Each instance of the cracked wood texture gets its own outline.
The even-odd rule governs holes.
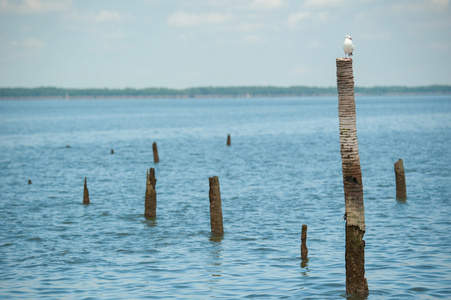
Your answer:
[[[342,161],[342,166],[345,200],[346,228],[346,251],[345,255],[346,263],[346,294],[364,295],[368,295],[368,285],[365,277],[364,258],[364,252],[365,242],[362,240],[365,232],[365,223],[362,179],[357,138],[356,119],[355,101],[354,96],[354,83],[352,59],[336,58],[337,73],[338,105],[340,140],[340,149]]]
[[[159,159],[158,150],[156,142],[154,142],[152,146],[153,151],[154,163],[159,163]]]
[[[301,259],[307,259],[308,257],[307,239],[307,225],[303,224],[305,225],[302,225],[301,239]]]
[[[145,194],[145,211],[144,216],[148,218],[155,218],[156,216],[156,208],[157,204],[156,199],[156,193],[155,184],[156,186],[155,172],[154,168],[150,168],[150,169],[147,173],[146,193]]]
[[[219,180],[217,176],[209,177],[209,184],[210,188],[209,192],[210,206],[211,230],[214,236],[223,236],[223,225],[222,208],[220,192]]]
[[[85,176],[84,183],[84,187],[83,200],[83,204],[90,204],[89,193],[87,186],[87,179]]]
[[[394,165],[396,184],[396,197],[399,199],[406,199],[407,197],[406,192],[406,188],[405,173],[402,159],[399,159]]]

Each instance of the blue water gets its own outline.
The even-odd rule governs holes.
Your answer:
[[[265,99],[70,100],[0,101],[0,299],[207,299],[211,298],[300,299],[345,299],[344,220],[344,198],[339,147],[337,98],[274,98]],[[369,299],[451,299],[451,96],[400,96],[396,97],[357,97],[357,123],[366,215],[366,275],[370,291]],[[210,232],[208,181],[210,176],[219,176],[225,234],[223,239],[212,238]],[[157,219],[149,220],[143,218],[146,170],[155,167],[157,180]],[[395,196],[395,179],[393,165],[401,157],[405,163],[408,200],[399,202]],[[301,224],[308,224],[309,261],[301,265],[300,252]],[[86,176],[92,204],[82,206],[84,177]],[[152,144],[156,140],[161,163],[153,164]],[[227,134],[231,134],[232,146],[226,147]]]

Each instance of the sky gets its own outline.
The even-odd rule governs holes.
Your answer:
[[[336,86],[336,57],[344,57],[342,46],[346,35],[350,35],[356,47],[353,58],[355,85],[366,87],[396,85],[410,86],[440,84],[451,84],[451,9],[450,0],[173,0],[0,0],[0,87],[30,87],[51,86],[65,88],[138,88],[153,87],[182,88],[206,86],[305,86],[328,87]]]

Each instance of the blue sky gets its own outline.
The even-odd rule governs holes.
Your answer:
[[[354,70],[355,82],[357,86],[451,84],[451,12],[449,0],[365,0],[358,1],[338,0],[134,0],[126,1],[96,0],[0,0],[0,87],[27,87],[50,86],[73,88],[132,88],[155,87],[182,88],[200,86],[216,86],[269,85],[282,86],[301,85],[327,87],[336,85],[335,58],[344,56],[342,45],[346,34],[351,35],[356,46],[354,54]]]

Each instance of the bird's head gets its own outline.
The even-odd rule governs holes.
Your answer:
[[[352,40],[352,38],[348,35],[346,35],[345,38],[348,39]]]

